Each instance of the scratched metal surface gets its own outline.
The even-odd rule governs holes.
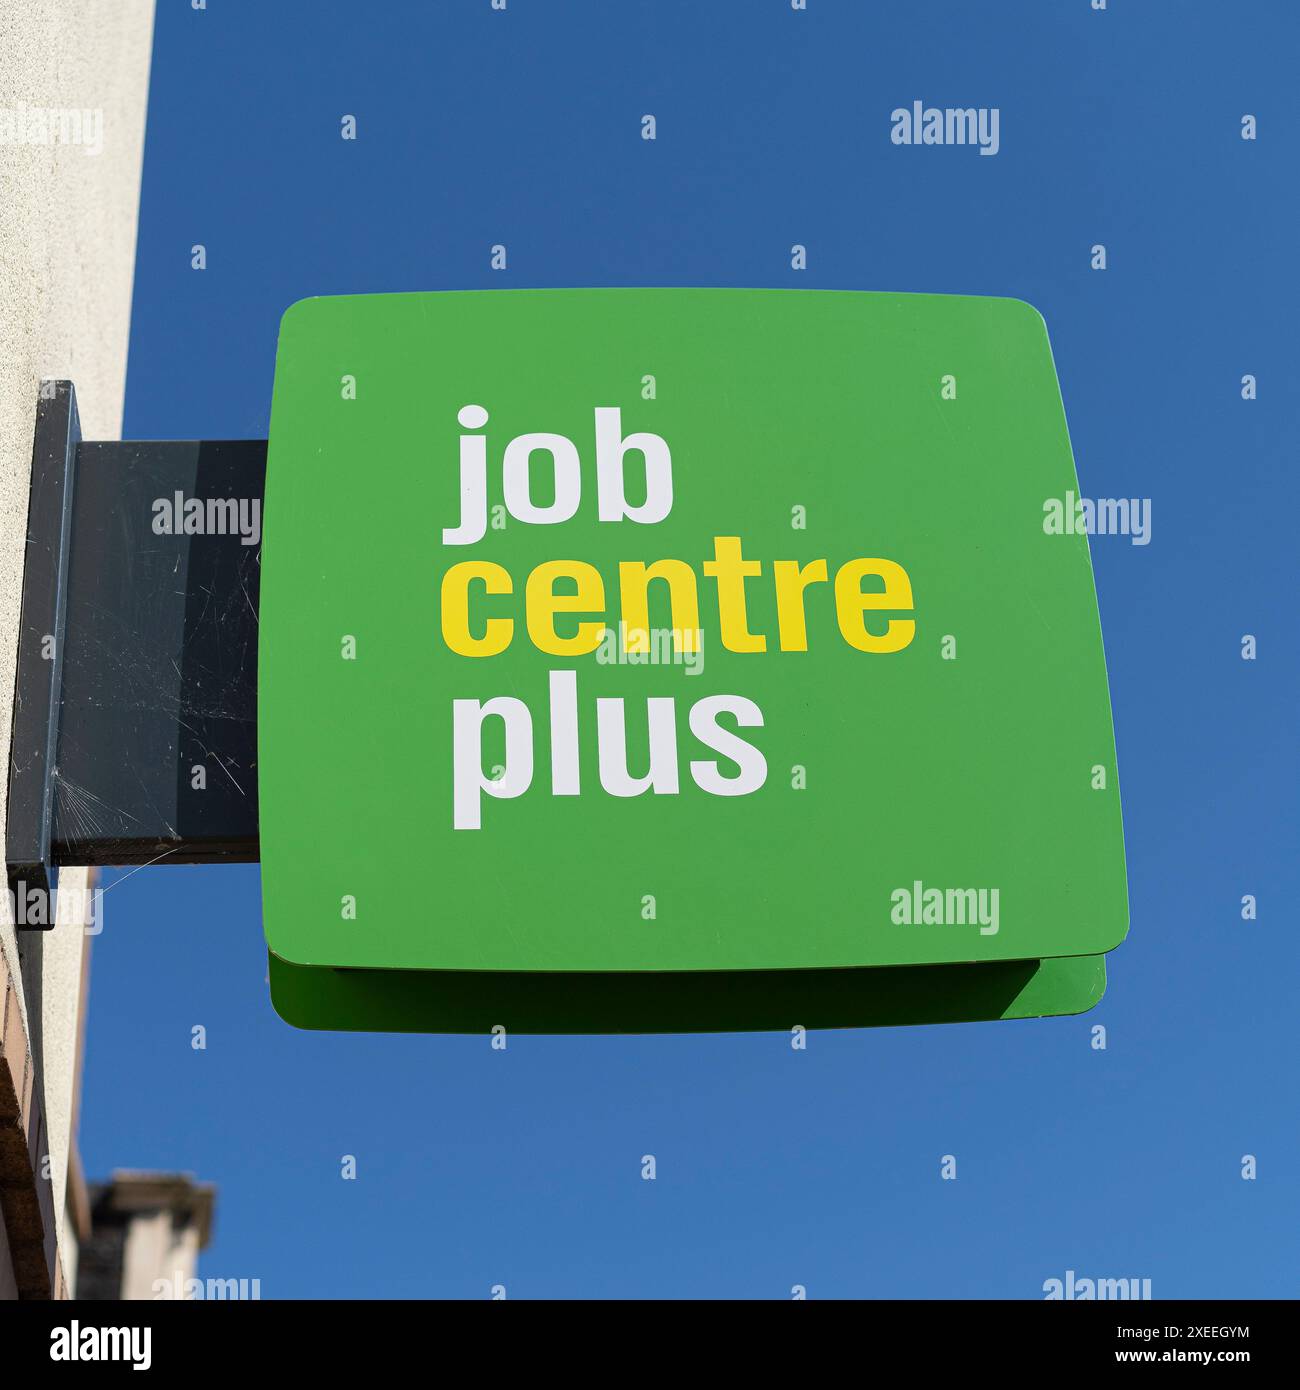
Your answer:
[[[78,450],[70,561],[61,712],[54,782],[53,863],[95,864],[180,863],[257,860],[257,618],[261,547],[238,534],[167,534],[158,502],[176,498],[236,499],[262,506],[266,441],[82,443]]]

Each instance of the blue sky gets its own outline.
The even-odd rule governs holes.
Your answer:
[[[81,1142],[90,1174],[131,1166],[190,1170],[219,1186],[216,1232],[203,1273],[261,1279],[264,1296],[529,1296],[787,1297],[798,1283],[813,1297],[1038,1297],[1051,1276],[1150,1277],[1155,1297],[1294,1295],[1299,1154],[1293,1100],[1296,860],[1294,456],[1297,123],[1291,67],[1300,19],[1289,3],[992,3],[711,3],[394,3],[380,7],[326,0],[253,6],[160,0],[155,36],[124,433],[133,438],[265,437],[279,315],[307,294],[393,290],[656,284],[818,287],[1011,295],[1032,301],[1048,319],[1084,495],[1152,498],[1152,543],[1100,536],[1092,543],[1112,687],[1128,845],[1132,924],[1101,1006],[1081,1019],[814,1034],[802,1054],[782,1035],[514,1039],[502,1054],[481,1038],[301,1034],[278,1021],[267,1000],[257,867],[143,869],[111,888],[93,958]],[[1000,152],[892,146],[889,112],[914,102],[1000,108]],[[381,826],[359,826],[387,873]],[[509,246],[509,272],[488,269],[492,243]],[[1240,660],[1241,634],[1258,636],[1259,660]],[[1259,400],[1240,399],[1242,374],[1258,376]],[[793,243],[808,246],[808,270],[789,269]],[[643,1153],[657,1155],[658,1180],[640,1181]],[[343,114],[357,116],[357,142],[338,138]],[[357,1181],[339,1178],[342,1154],[357,1155]],[[1092,244],[1107,245],[1108,269],[1090,270]],[[207,246],[207,271],[190,270],[192,244]],[[1258,117],[1258,140],[1239,138],[1244,113]],[[1258,921],[1240,919],[1245,893],[1258,896]],[[938,1178],[947,1153],[958,1156],[958,1181]],[[639,139],[645,112],[657,116],[657,141]],[[1089,1047],[1094,1022],[1107,1026],[1107,1051]],[[1258,1180],[1240,1179],[1245,1153],[1258,1156]],[[207,1027],[207,1051],[190,1049],[192,1025]]]

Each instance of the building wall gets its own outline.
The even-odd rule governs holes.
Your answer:
[[[125,1301],[153,1300],[162,1296],[155,1289],[155,1283],[166,1280],[168,1289],[176,1289],[174,1297],[181,1298],[187,1281],[195,1276],[199,1251],[199,1232],[194,1225],[177,1225],[168,1210],[137,1218],[130,1226],[125,1246],[121,1298]]]
[[[42,954],[42,1049],[45,1067],[45,1108],[54,1209],[59,1223],[58,1241],[68,1288],[76,1288],[76,1233],[69,1219],[68,1181],[71,1155],[74,1145],[84,1001],[83,994],[86,958],[92,937],[87,936],[86,907],[97,878],[95,870],[71,867],[59,874],[58,926],[44,938]]]
[[[195,1290],[198,1255],[210,1239],[216,1191],[209,1185],[197,1183],[190,1174],[119,1171],[109,1181],[90,1188],[93,1234],[87,1242],[76,1297],[91,1301],[178,1299],[204,1296]]]
[[[154,1],[0,0],[0,633],[0,750],[8,767],[33,423],[39,380],[68,377],[75,383],[85,439],[112,439],[120,436]],[[19,1005],[28,1048],[43,1060],[42,1104],[61,1245],[72,1241],[65,1219],[69,1151],[73,1135],[83,939],[79,929],[55,929],[44,936],[41,970],[43,1002],[40,1034],[34,1039],[27,1001],[19,986]],[[11,981],[21,982],[17,936],[7,893],[0,902],[0,956]],[[42,136],[32,109],[59,112]]]
[[[18,1298],[18,1288],[13,1269],[13,1262],[4,1222],[0,1219],[0,1301],[9,1301]]]

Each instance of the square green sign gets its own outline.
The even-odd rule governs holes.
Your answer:
[[[1038,312],[1018,300],[852,292],[649,289],[426,293],[306,299],[285,314],[277,358],[265,505],[259,689],[261,859],[267,944],[286,966],[448,972],[776,972],[1093,957],[1116,946],[1128,927],[1122,828],[1104,658],[1086,534],[1058,534],[1043,518],[1078,487],[1046,331]]]

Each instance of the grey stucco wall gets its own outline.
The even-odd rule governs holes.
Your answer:
[[[0,0],[0,746],[8,763],[33,422],[38,385],[41,378],[68,377],[76,384],[84,437],[110,440],[120,435],[154,6],[152,0]],[[83,935],[73,924],[47,933],[42,971],[45,1098],[55,1208],[62,1217],[73,1112]],[[0,895],[0,949],[17,977],[17,944],[8,894]]]

